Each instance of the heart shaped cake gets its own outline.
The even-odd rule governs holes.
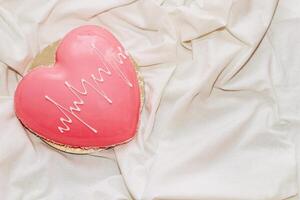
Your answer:
[[[107,148],[113,146],[124,143],[133,138],[137,130],[139,120],[141,103],[139,82],[133,61],[116,38],[110,32],[103,28],[96,26],[89,25],[77,28],[68,33],[62,40],[57,48],[55,65],[49,66],[41,66],[31,71],[22,79],[17,88],[15,94],[15,113],[24,126],[32,132],[53,146],[59,149],[64,149],[60,147],[71,149],[90,150]]]

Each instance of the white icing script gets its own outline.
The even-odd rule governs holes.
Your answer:
[[[82,90],[77,89],[73,86],[67,81],[63,82],[69,91],[73,94],[76,99],[73,103],[73,105],[68,108],[66,108],[58,103],[53,99],[47,95],[45,95],[46,100],[52,103],[64,116],[59,118],[63,126],[57,126],[58,130],[62,133],[70,130],[70,127],[67,125],[72,123],[72,118],[71,120],[70,115],[75,118],[94,133],[98,133],[98,131],[77,115],[81,112],[80,105],[84,105],[84,101],[81,97],[88,95],[87,87],[90,87],[92,89],[102,97],[110,104],[114,102],[106,95],[104,91],[101,90],[99,83],[105,82],[104,81],[103,73],[110,77],[112,74],[112,68],[125,83],[127,85],[131,88],[134,86],[132,84],[125,75],[120,68],[120,64],[121,66],[127,58],[127,53],[122,51],[121,47],[117,47],[118,52],[117,53],[110,51],[112,50],[108,50],[104,56],[102,53],[93,43],[91,47],[95,52],[102,62],[104,66],[99,66],[97,75],[91,74],[91,80],[87,80],[82,78],[80,79],[81,85]]]

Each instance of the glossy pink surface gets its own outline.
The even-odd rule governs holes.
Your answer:
[[[140,94],[139,87],[134,65],[122,46],[118,41],[111,33],[104,29],[96,26],[82,26],[68,33],[59,45],[56,55],[56,64],[52,67],[41,67],[34,70],[29,73],[22,79],[17,88],[15,95],[15,111],[17,116],[25,126],[41,137],[51,141],[55,143],[67,145],[74,147],[107,147],[122,143],[133,137],[136,131],[139,118],[140,102]]]

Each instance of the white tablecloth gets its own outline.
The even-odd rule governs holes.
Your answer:
[[[298,146],[300,125],[300,0],[220,0],[111,0],[107,1],[83,0],[0,0],[0,200],[94,200],[134,199],[143,200],[189,199],[204,200],[281,200],[289,198],[298,199],[297,163],[300,159]],[[139,130],[136,138],[128,144],[94,154],[81,156],[62,153],[51,148],[34,136],[27,133],[15,116],[13,106],[13,97],[15,88],[18,82],[25,73],[29,62],[41,49],[64,36],[68,31],[83,24],[94,24],[103,26],[113,32],[130,53],[139,66],[145,81],[146,96]]]

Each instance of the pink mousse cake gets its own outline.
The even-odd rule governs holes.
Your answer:
[[[52,66],[41,66],[31,71],[22,79],[17,88],[15,94],[15,113],[24,126],[41,138],[56,147],[62,146],[72,149],[80,149],[85,150],[106,148],[127,142],[135,135],[139,121],[141,101],[140,94],[140,87],[134,63],[118,40],[107,30],[97,26],[90,25],[77,28],[68,33],[61,41],[56,52],[56,63]]]

